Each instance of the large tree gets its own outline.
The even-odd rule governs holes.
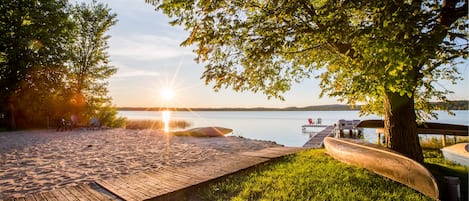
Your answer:
[[[67,0],[0,0],[0,51],[1,55],[0,64],[0,113],[5,113],[9,121],[9,127],[14,129],[18,120],[23,120],[28,119],[28,116],[48,113],[51,111],[46,111],[51,100],[52,95],[60,93],[63,83],[64,74],[65,68],[64,64],[67,59],[65,47],[71,37],[69,31],[72,26],[68,19],[68,15],[66,11]]]
[[[74,34],[74,40],[69,49],[71,57],[69,65],[69,75],[68,79],[71,87],[71,103],[73,103],[73,113],[78,114],[84,119],[88,119],[92,116],[99,116],[105,119],[106,113],[111,108],[111,99],[108,95],[107,80],[118,70],[109,64],[108,45],[108,41],[111,36],[105,34],[111,27],[117,23],[116,14],[111,12],[110,8],[103,4],[94,0],[89,4],[78,4],[72,7],[71,12],[71,18],[76,26]],[[116,115],[111,115],[114,119]]]
[[[367,0],[363,1],[293,0],[266,1],[260,0],[233,0],[229,1],[195,0],[147,0],[174,20],[170,24],[183,26],[192,33],[181,45],[194,45],[198,61],[205,62],[205,70],[203,77],[207,83],[214,83],[214,88],[230,87],[239,91],[248,90],[264,92],[268,97],[282,98],[282,93],[290,89],[291,84],[313,76],[314,71],[318,73],[321,80],[322,95],[329,95],[349,104],[366,103],[363,112],[384,114],[388,146],[422,163],[423,157],[417,135],[417,121],[421,111],[428,112],[433,108],[427,103],[431,100],[446,100],[445,96],[449,91],[435,89],[433,82],[444,79],[454,81],[459,78],[455,63],[460,58],[466,58],[468,53],[467,30],[468,1],[448,0],[439,1],[419,0]]]

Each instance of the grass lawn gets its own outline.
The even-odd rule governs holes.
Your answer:
[[[300,152],[254,168],[247,171],[242,171],[186,193],[187,200],[286,200],[431,200],[430,198],[414,190],[403,185],[373,173],[365,169],[347,165],[336,160],[326,154],[324,149],[313,149]]]
[[[444,180],[444,176],[449,176],[458,177],[460,180],[460,192],[462,201],[468,201],[468,173],[469,169],[465,166],[457,165],[449,161],[445,160],[440,150],[438,149],[425,149],[424,152],[425,161],[425,165],[438,181],[440,187],[440,191],[445,192],[444,185],[445,187]]]

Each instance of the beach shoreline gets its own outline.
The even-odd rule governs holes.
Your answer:
[[[220,137],[192,137],[172,136],[156,130],[131,130],[123,128],[93,131],[77,131],[58,132],[50,130],[4,132],[0,134],[0,199],[23,196],[36,192],[47,191],[81,183],[87,183],[95,180],[115,177],[172,166],[186,166],[200,161],[209,160],[220,155],[259,150],[265,148],[281,146],[274,142],[248,139],[241,137],[230,136]]]

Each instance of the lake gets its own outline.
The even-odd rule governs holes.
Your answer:
[[[363,120],[372,119],[380,119],[376,116],[366,116],[360,117],[358,111],[204,111],[182,112],[178,111],[176,112],[171,112],[171,120],[184,120],[191,123],[191,127],[220,126],[233,129],[233,133],[229,135],[242,136],[247,138],[273,141],[286,146],[303,146],[309,138],[309,135],[319,131],[324,128],[308,128],[307,132],[303,132],[301,128],[302,125],[308,124],[308,118],[312,118],[316,120],[320,117],[323,125],[333,125],[340,119],[350,120],[357,119]],[[457,116],[451,116],[444,112],[438,112],[439,116],[439,120],[429,120],[432,122],[469,125],[469,110],[462,111],[453,111]],[[119,115],[131,119],[144,119],[161,120],[163,113],[156,111],[119,111]],[[365,129],[364,134],[365,140],[372,142],[376,142],[376,138],[375,129]]]

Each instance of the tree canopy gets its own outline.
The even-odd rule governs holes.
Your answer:
[[[0,93],[1,111],[8,111],[7,115],[14,118],[10,118],[12,127],[16,127],[16,123],[27,124],[30,122],[15,122],[15,120],[24,120],[30,118],[36,118],[36,113],[48,113],[50,102],[54,94],[60,93],[65,71],[64,64],[67,59],[67,52],[65,48],[71,37],[70,31],[73,26],[68,19],[68,15],[65,9],[67,1],[60,0],[54,1],[38,0],[26,0],[18,1],[2,0],[0,6],[0,11],[2,14],[0,17],[0,51],[3,55],[3,61],[0,61]],[[15,114],[21,116],[15,118]]]
[[[118,70],[114,67],[109,65],[109,56],[107,52],[109,36],[105,34],[111,27],[117,23],[116,14],[111,12],[111,9],[105,5],[94,0],[88,5],[84,3],[71,7],[71,19],[74,23],[76,27],[74,33],[74,41],[69,48],[70,56],[69,70],[68,77],[74,110],[73,112],[82,114],[81,118],[88,119],[92,116],[99,116],[103,118],[105,113],[110,110],[109,106],[112,106],[110,97],[108,97],[107,80]]]
[[[108,110],[102,117],[112,121],[116,120],[116,112],[107,96],[107,80],[117,69],[108,65],[107,42],[108,37],[103,33],[116,23],[114,14],[106,7],[93,1],[92,5],[70,6],[67,0],[21,0],[17,1],[5,0],[0,0],[0,57],[0,121],[0,127],[6,126],[12,129],[19,127],[40,127],[51,126],[54,119],[75,113],[74,108],[77,99],[81,99],[86,104],[86,108],[95,112]],[[4,121],[4,117],[8,118],[8,122]]]
[[[191,32],[182,45],[195,45],[196,60],[205,63],[203,78],[207,84],[212,82],[216,90],[225,87],[230,87],[238,91],[250,90],[256,92],[262,92],[269,97],[282,98],[282,92],[289,90],[292,83],[314,77],[321,78],[321,95],[336,97],[351,105],[364,103],[363,112],[384,115],[388,146],[419,161],[423,160],[417,135],[416,125],[417,115],[424,117],[420,111],[430,112],[434,108],[428,102],[432,100],[446,100],[446,96],[450,91],[436,89],[433,83],[439,80],[449,80],[454,82],[460,78],[455,65],[461,58],[466,59],[468,54],[468,42],[466,37],[468,29],[468,2],[455,0],[434,1],[424,0],[374,1],[339,1],[317,0],[308,1],[290,0],[269,1],[249,0],[216,1],[208,0],[189,1],[169,0],[165,1],[153,0],[145,0],[172,18],[171,25],[181,25]]]

